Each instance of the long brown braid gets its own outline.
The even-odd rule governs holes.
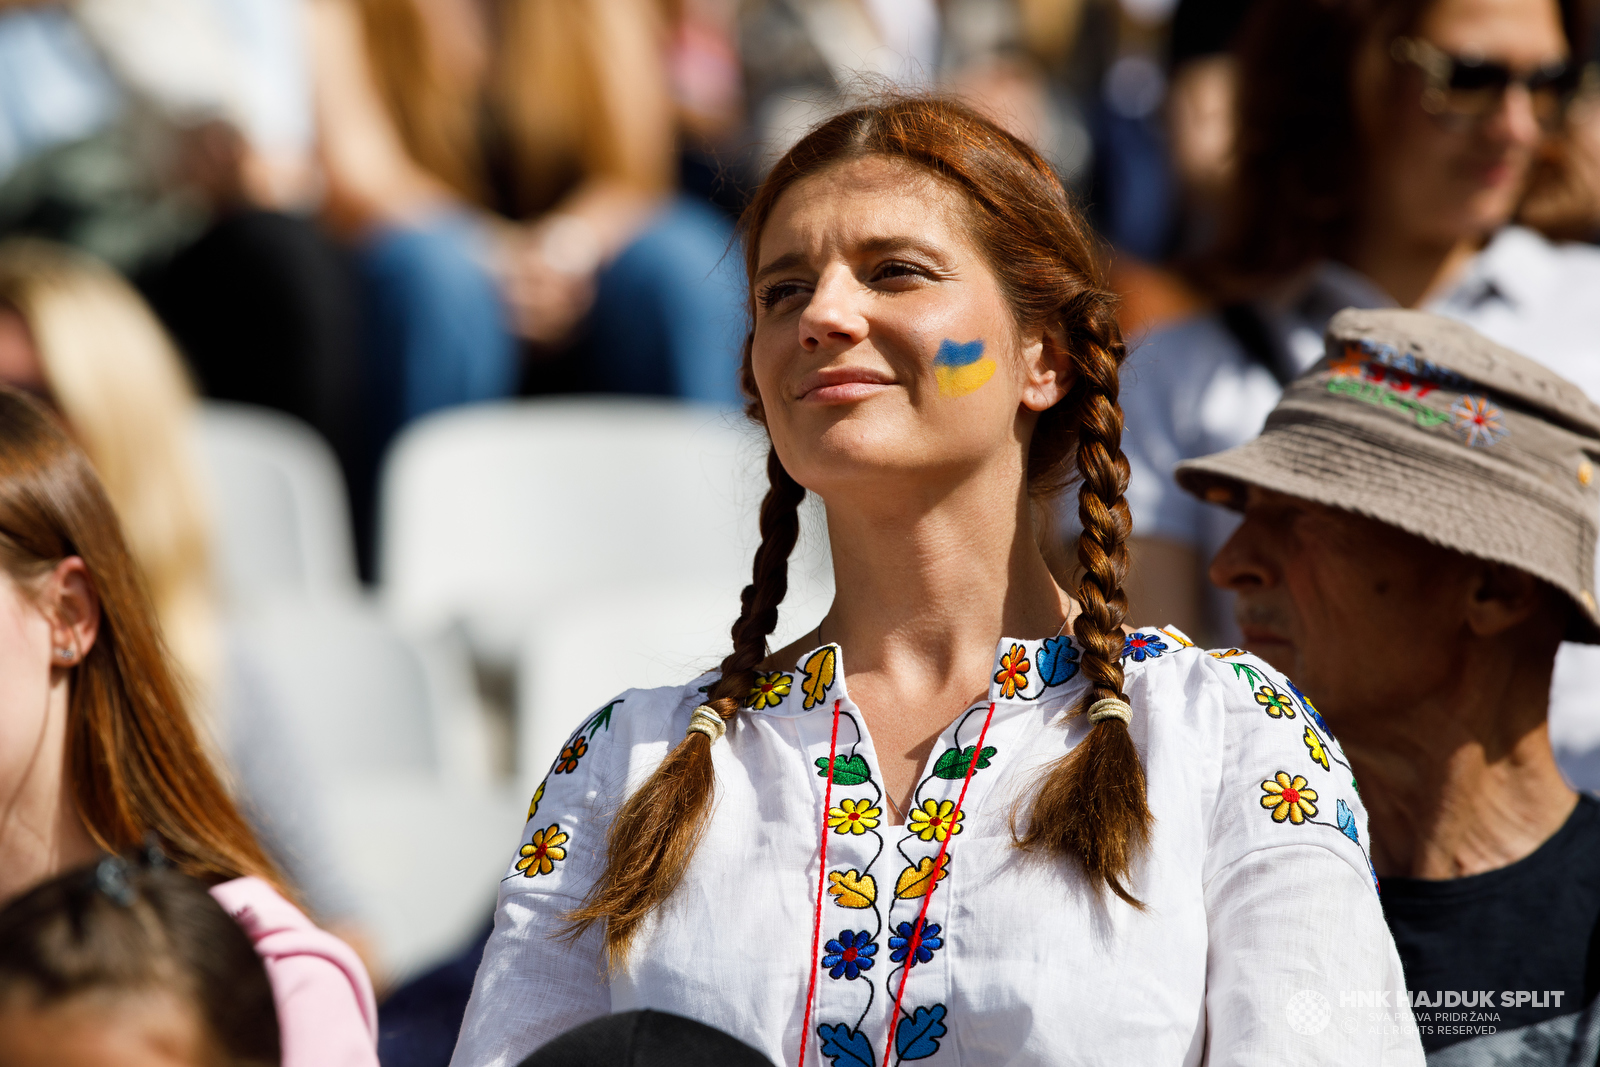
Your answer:
[[[621,962],[639,923],[676,888],[699,842],[714,793],[714,774],[710,738],[694,731],[678,743],[644,785],[623,804],[609,834],[607,868],[586,902],[567,916],[574,936],[604,920],[608,957]],[[799,535],[799,507],[807,492],[785,471],[775,449],[769,448],[767,462],[769,486],[760,509],[761,543],[754,557],[752,582],[742,590],[740,615],[731,628],[733,649],[720,665],[721,676],[708,690],[705,702],[728,722],[736,716],[756,681],[756,669],[767,654],[767,639],[777,626],[779,608],[788,588],[788,562]]]
[[[1118,401],[1118,369],[1126,353],[1107,301],[1084,319],[1086,335],[1077,339],[1080,386],[1076,456],[1079,479],[1079,516],[1078,561],[1085,574],[1075,593],[1082,610],[1074,624],[1074,636],[1083,647],[1081,669],[1091,685],[1078,710],[1079,715],[1104,697],[1125,700],[1121,659],[1127,599],[1122,586],[1128,567],[1127,541],[1132,524],[1124,494],[1130,473],[1120,446],[1123,421]],[[1147,805],[1145,773],[1127,724],[1109,717],[1092,726],[1083,741],[1054,765],[1035,797],[1027,828],[1019,837],[1019,845],[1079,858],[1093,884],[1103,885],[1136,908],[1143,906],[1123,885],[1135,857],[1147,846],[1152,816]]]
[[[748,275],[756,275],[760,235],[780,196],[797,181],[850,159],[876,155],[910,162],[967,194],[969,223],[1021,326],[1059,325],[1077,377],[1066,399],[1038,416],[1026,461],[1029,496],[1041,502],[1078,481],[1081,533],[1077,555],[1086,573],[1076,595],[1084,608],[1073,627],[1082,650],[1080,668],[1092,684],[1077,713],[1103,697],[1122,697],[1121,650],[1129,515],[1123,496],[1129,468],[1120,448],[1122,418],[1118,403],[1118,369],[1126,354],[1094,243],[1049,164],[1025,143],[961,104],[923,95],[852,109],[818,126],[775,164],[740,220]],[[604,920],[608,954],[614,965],[623,960],[640,921],[678,886],[703,830],[715,786],[709,740],[697,732],[678,744],[647,782],[626,801],[611,830],[607,868],[585,904],[570,914],[574,936]],[[1150,822],[1143,769],[1126,725],[1108,718],[1054,766],[1038,789],[1020,844],[1081,863],[1093,887],[1105,887],[1138,906],[1125,885],[1138,852],[1148,844]],[[772,451],[767,462],[770,486],[761,510],[762,541],[733,631],[734,647],[706,701],[726,719],[733,718],[748,695],[787,588],[787,561],[799,534],[798,508],[805,494]],[[765,424],[747,340],[740,371],[752,419]]]

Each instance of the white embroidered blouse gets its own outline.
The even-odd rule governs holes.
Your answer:
[[[1076,864],[1014,848],[1011,815],[1049,765],[1083,738],[1088,724],[1070,715],[1085,688],[1072,638],[1000,642],[989,699],[962,712],[940,736],[903,825],[890,825],[873,741],[847,690],[840,648],[828,644],[803,656],[792,670],[761,675],[750,704],[715,745],[716,803],[683,884],[643,927],[624,966],[607,973],[598,929],[573,942],[562,939],[563,914],[583,900],[601,871],[611,816],[682,737],[710,675],[682,687],[624,692],[580,725],[534,796],[520,848],[501,883],[495,924],[464,1020],[452,1067],[508,1067],[565,1029],[604,1013],[649,1007],[696,1018],[743,1039],[778,1064],[853,1067],[1032,1064],[1422,1065],[1423,1055],[1409,1014],[1371,1005],[1405,1003],[1403,972],[1378,904],[1362,808],[1349,766],[1316,709],[1285,677],[1238,649],[1205,653],[1172,628],[1132,633],[1123,651],[1134,736],[1147,772],[1154,837],[1130,884],[1144,911],[1091,891]]]

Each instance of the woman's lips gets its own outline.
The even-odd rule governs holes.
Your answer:
[[[843,367],[839,368],[825,368],[806,376],[797,388],[797,399],[806,402],[829,404],[853,402],[877,393],[894,384],[893,376],[885,372],[869,368]]]

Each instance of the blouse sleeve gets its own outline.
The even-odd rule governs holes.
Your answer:
[[[1312,702],[1284,676],[1254,656],[1231,649],[1204,657],[1223,711],[1223,757],[1204,877],[1209,936],[1207,990],[1208,1064],[1217,1065],[1422,1065],[1420,1038],[1406,1006],[1405,978],[1378,900],[1376,878],[1368,858],[1366,817],[1348,761]]]
[[[494,928],[478,970],[451,1067],[510,1067],[547,1041],[573,1026],[611,1011],[601,928],[593,927],[575,941],[567,939],[564,915],[583,901],[604,868],[606,840],[612,818],[626,791],[628,763],[627,723],[637,719],[645,694],[630,690],[592,714],[571,736],[532,799],[526,825],[500,885]]]

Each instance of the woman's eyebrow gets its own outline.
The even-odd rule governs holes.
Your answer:
[[[798,251],[793,251],[778,257],[766,265],[758,269],[754,279],[758,281],[772,274],[783,272],[802,265],[806,262],[807,258],[804,254]]]

